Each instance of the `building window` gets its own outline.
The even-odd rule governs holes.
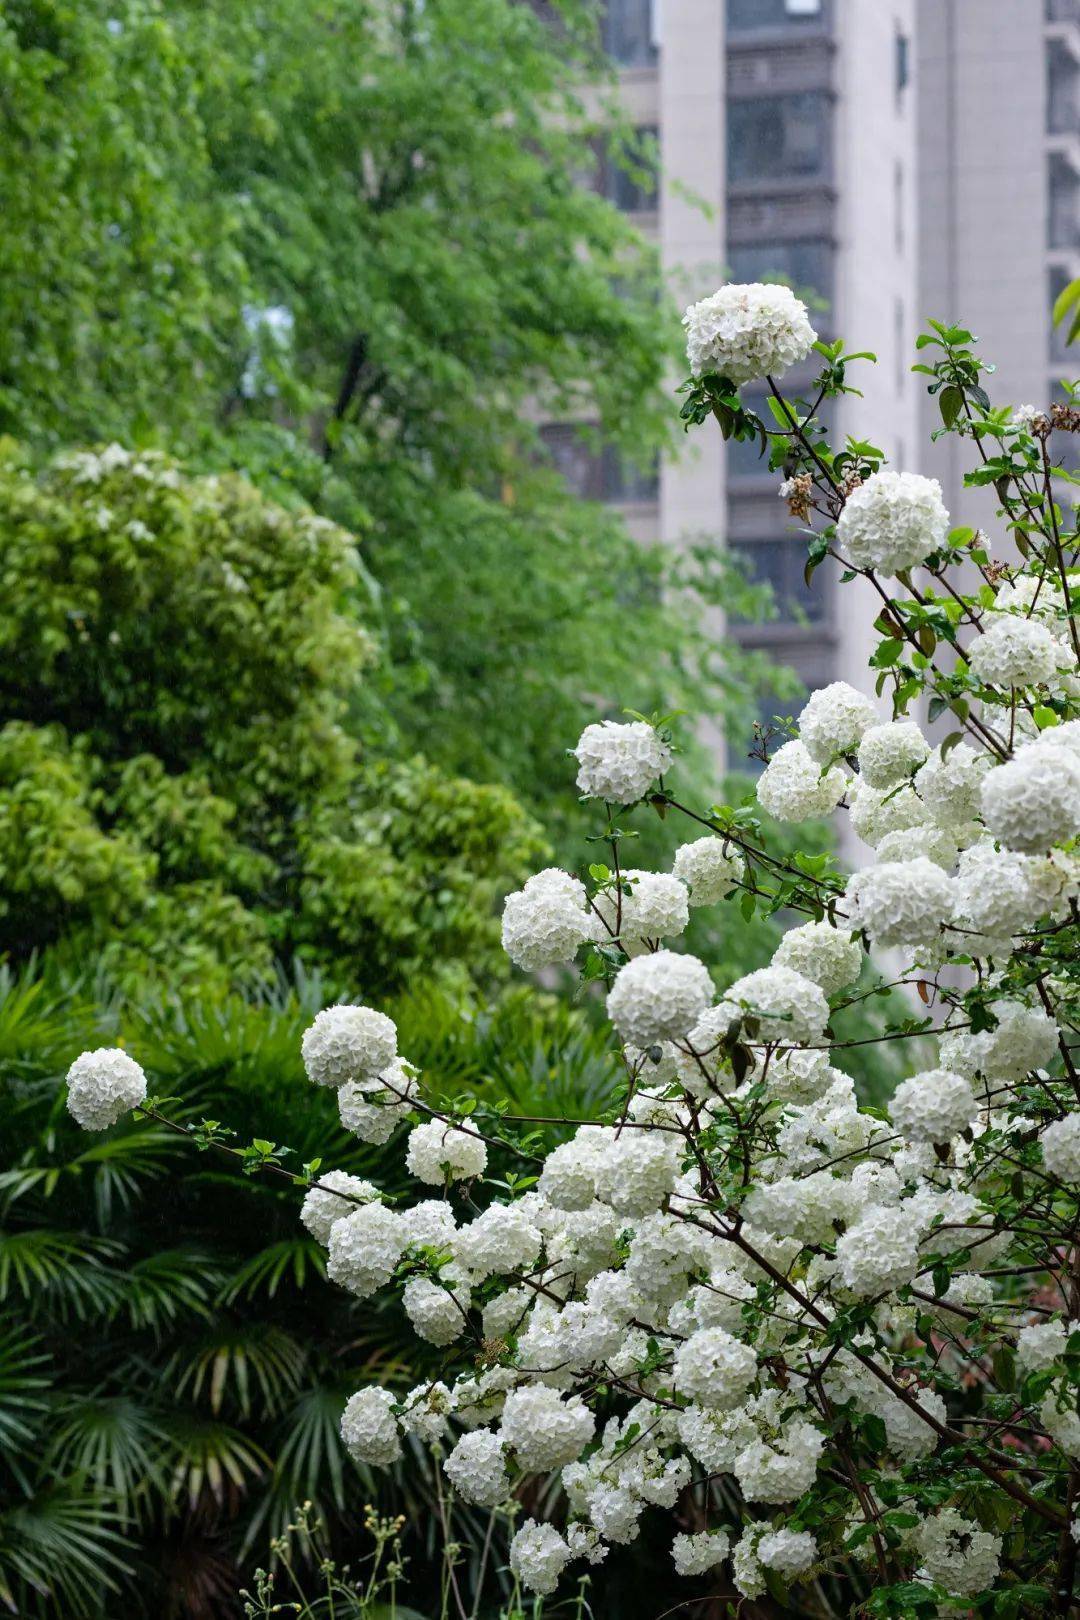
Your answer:
[[[898,159],[894,164],[893,183],[894,238],[894,248],[898,255],[903,254],[905,246],[905,220],[904,216],[905,200],[904,171],[901,163]]]
[[[809,587],[805,582],[806,542],[796,535],[783,537],[739,540],[732,543],[732,554],[740,561],[748,578],[755,584],[770,586],[777,616],[766,622],[783,626],[822,623],[827,617],[826,582],[820,569],[813,575]]]
[[[649,66],[657,61],[657,28],[659,0],[607,0],[601,19],[601,35],[604,50],[619,64],[625,66]]]
[[[910,79],[910,44],[909,37],[898,30],[894,37],[894,80],[896,96],[898,103]]]
[[[787,281],[798,291],[809,291],[827,303],[831,302],[833,283],[833,248],[831,242],[823,238],[797,238],[789,240],[773,239],[730,246],[727,255],[733,281],[748,282],[781,279]]]
[[[659,497],[659,458],[655,454],[643,465],[635,463],[614,445],[599,446],[594,435],[583,424],[553,423],[541,428],[541,438],[547,462],[564,480],[570,492],[583,499],[621,503],[653,502]]]
[[[1080,187],[1070,166],[1054,154],[1050,157],[1048,202],[1049,206],[1048,229],[1048,245],[1052,248],[1074,249],[1080,242]]]
[[[1046,57],[1047,85],[1047,131],[1051,134],[1067,134],[1075,132],[1080,121],[1080,99],[1078,95],[1080,72],[1070,53],[1055,41],[1051,41]]]
[[[829,170],[829,99],[825,92],[815,91],[790,95],[730,100],[727,108],[728,175],[731,181],[825,178]]]
[[[655,211],[658,205],[654,155],[659,132],[656,126],[644,126],[635,129],[633,141],[617,160],[608,151],[603,154],[600,165],[600,190],[622,212],[629,214]]]
[[[905,307],[902,299],[895,297],[893,314],[894,336],[895,382],[897,394],[902,395],[906,387],[907,368]]]
[[[659,457],[654,455],[644,467],[634,463],[615,446],[605,445],[600,458],[601,499],[616,503],[653,503],[659,497]]]
[[[808,25],[817,31],[824,20],[825,0],[727,0],[726,22],[729,34],[735,35],[767,29],[796,28],[807,29]]]

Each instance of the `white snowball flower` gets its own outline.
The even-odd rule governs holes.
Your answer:
[[[429,1247],[441,1250],[452,1246],[456,1231],[456,1222],[452,1206],[444,1200],[428,1199],[396,1212],[406,1233],[406,1238],[408,1246]]]
[[[817,1544],[814,1536],[809,1532],[780,1527],[763,1535],[757,1545],[757,1559],[762,1567],[774,1570],[787,1580],[804,1573],[812,1567],[818,1555]]]
[[[764,1042],[782,1042],[787,1045],[811,1044],[821,1038],[829,1017],[829,1007],[821,987],[803,974],[785,966],[774,964],[739,978],[725,993],[720,1006],[730,1008],[732,1022],[741,1017],[752,1017],[758,1027],[754,1038]]]
[[[675,1356],[674,1373],[676,1388],[706,1410],[729,1411],[740,1404],[757,1375],[757,1357],[752,1347],[738,1340],[720,1326],[698,1331],[679,1346]]]
[[[464,1500],[476,1506],[495,1507],[506,1500],[510,1491],[510,1483],[506,1468],[504,1445],[498,1435],[489,1430],[480,1428],[462,1436],[443,1464],[444,1471],[455,1489]]]
[[[729,1537],[724,1530],[713,1532],[702,1532],[692,1535],[680,1534],[675,1537],[671,1550],[676,1572],[682,1576],[698,1576],[708,1572],[728,1556],[730,1545]]]
[[[797,822],[829,815],[837,806],[844,795],[847,779],[839,765],[823,771],[813,759],[802,741],[795,739],[779,747],[758,779],[756,793],[759,804],[766,813],[783,822]]]
[[[813,1484],[819,1459],[824,1448],[824,1436],[809,1422],[797,1419],[787,1422],[772,1445],[761,1439],[751,1442],[735,1459],[734,1472],[746,1501],[780,1504],[798,1499]]]
[[[915,775],[914,786],[926,807],[928,819],[937,825],[954,830],[970,822],[979,813],[982,776],[991,762],[986,754],[977,752],[964,742],[959,742],[943,758],[940,748],[934,750]]]
[[[689,924],[689,899],[686,885],[673,875],[647,872],[631,868],[622,873],[623,882],[630,886],[629,892],[606,890],[595,895],[593,903],[606,929],[603,937],[617,933],[629,955],[642,950],[646,941],[679,936]]]
[[[147,1093],[145,1073],[139,1064],[120,1048],[102,1048],[82,1053],[70,1066],[67,1076],[67,1108],[77,1124],[85,1130],[103,1130],[115,1124],[124,1114],[145,1101]]]
[[[380,1203],[368,1203],[335,1220],[331,1225],[328,1246],[327,1276],[360,1299],[368,1298],[388,1283],[408,1242],[408,1232],[400,1215]]]
[[[724,898],[743,876],[744,864],[742,857],[720,837],[709,835],[680,846],[676,853],[673,866],[673,875],[688,886],[690,906],[715,904]]]
[[[538,1183],[538,1191],[556,1209],[566,1211],[580,1211],[588,1209],[596,1195],[597,1148],[590,1138],[582,1132],[572,1140],[558,1145],[547,1155]]]
[[[853,565],[860,569],[876,569],[889,576],[917,566],[946,542],[950,517],[944,505],[939,481],[913,473],[884,470],[874,474],[849,494],[837,526],[837,539]]]
[[[828,997],[858,980],[862,967],[863,953],[860,944],[843,931],[824,921],[810,923],[788,930],[773,956],[773,965],[788,968],[817,984]]]
[[[871,1404],[884,1421],[886,1429],[886,1442],[891,1454],[904,1462],[916,1461],[933,1454],[939,1438],[933,1427],[903,1401],[883,1392],[881,1397],[873,1391]],[[921,1388],[916,1392],[919,1406],[943,1427],[947,1421],[947,1410],[943,1399],[933,1390]]]
[[[1066,660],[1062,646],[1048,627],[1037,619],[1001,613],[983,634],[977,637],[967,649],[967,659],[973,675],[982,683],[1002,687],[1037,685],[1051,682]]]
[[[671,764],[671,751],[653,727],[645,722],[619,723],[612,721],[591,724],[585,728],[573,752],[579,763],[577,786],[583,795],[627,806],[640,799]]]
[[[874,725],[878,718],[873,705],[863,694],[845,682],[835,682],[812,692],[798,719],[799,736],[811,758],[820,766],[828,765],[835,757],[855,752],[865,732]]]
[[[946,829],[930,823],[887,833],[875,844],[875,856],[879,863],[903,861],[923,856],[930,860],[950,874],[957,863],[958,844],[955,836]]]
[[[337,1169],[321,1175],[317,1183],[307,1190],[300,1214],[301,1221],[315,1240],[324,1246],[328,1244],[332,1226],[338,1220],[354,1212],[360,1203],[366,1203],[379,1198],[379,1190],[373,1183]]]
[[[564,1538],[550,1525],[530,1519],[517,1531],[510,1545],[509,1556],[511,1571],[526,1589],[544,1597],[554,1591],[565,1566],[571,1557],[570,1548]]]
[[[470,1290],[459,1285],[452,1288],[442,1286],[427,1276],[414,1276],[408,1280],[402,1292],[402,1302],[412,1327],[419,1337],[436,1346],[448,1345],[460,1337],[468,1325],[465,1313],[470,1305]]]
[[[960,1075],[941,1068],[915,1073],[899,1084],[889,1105],[890,1116],[899,1130],[910,1139],[917,1142],[946,1143],[974,1122],[977,1112],[977,1104],[969,1082]]]
[[[501,1420],[501,1438],[512,1448],[524,1472],[545,1472],[560,1468],[576,1459],[592,1438],[595,1430],[595,1419],[591,1411],[576,1396],[566,1401],[557,1389],[541,1384],[527,1384],[510,1391],[506,1398]]]
[[[417,1070],[399,1057],[383,1067],[379,1076],[345,1082],[337,1090],[339,1116],[343,1127],[367,1143],[380,1145],[388,1141],[396,1128],[410,1113],[417,1088]]]
[[[881,947],[896,945],[930,945],[938,940],[942,926],[950,917],[952,910],[952,886],[940,867],[923,856],[910,861],[882,863],[855,873],[847,885],[848,921],[852,927],[864,929],[874,945]]]
[[[893,1207],[872,1206],[837,1241],[836,1254],[845,1286],[857,1295],[864,1297],[887,1293],[911,1281],[919,1265],[916,1224],[909,1209],[901,1205]]]
[[[729,283],[699,302],[689,305],[682,319],[687,333],[687,356],[694,377],[718,372],[736,385],[767,376],[779,377],[809,354],[818,336],[810,323],[805,305],[786,286],[760,283],[743,284]]]
[[[887,789],[912,775],[929,757],[930,747],[917,724],[909,719],[871,726],[863,735],[858,748],[858,763],[862,779],[875,789]]]
[[[409,1136],[406,1154],[407,1168],[426,1185],[441,1186],[448,1180],[472,1179],[482,1174],[487,1165],[487,1148],[482,1139],[473,1133],[451,1127],[436,1118],[414,1127]]]
[[[1044,1163],[1050,1174],[1065,1183],[1080,1183],[1080,1112],[1072,1112],[1060,1120],[1055,1121],[1045,1127],[1039,1139]]]
[[[1053,1320],[1022,1328],[1017,1336],[1016,1355],[1018,1364],[1024,1372],[1039,1371],[1049,1368],[1065,1353],[1070,1331],[1076,1324],[1066,1325],[1063,1321]]]
[[[1058,1053],[1059,1026],[1039,1007],[1029,1007],[1021,1001],[1009,998],[994,1001],[993,1011],[998,1021],[995,1028],[973,1034],[964,1029],[942,1036],[939,1045],[942,1066],[962,1074],[970,1081],[980,1074],[993,1085],[1019,1079],[1034,1070],[1048,1066]]]
[[[493,1274],[503,1275],[516,1271],[529,1269],[537,1259],[542,1245],[542,1234],[529,1218],[529,1213],[523,1201],[510,1205],[494,1204],[455,1235],[454,1252],[456,1260],[480,1281]]]
[[[608,1132],[606,1145],[596,1164],[596,1196],[621,1214],[643,1216],[656,1211],[674,1188],[679,1173],[680,1157],[680,1138],[671,1131],[653,1131],[641,1129],[625,1129],[620,1133]]]
[[[977,1523],[961,1516],[955,1508],[944,1507],[934,1516],[924,1520],[915,1533],[914,1540],[925,1571],[932,1581],[954,1595],[964,1596],[985,1593],[991,1589],[998,1576],[1000,1565],[1001,1538],[981,1529]]]
[[[1013,759],[990,770],[983,779],[981,795],[982,815],[988,830],[1008,848],[1035,854],[1070,841],[1080,832],[1080,756],[1066,747],[1054,747],[1052,733],[1043,739],[1020,748]]]
[[[707,968],[697,957],[662,950],[633,959],[620,968],[607,999],[608,1014],[623,1039],[645,1048],[666,1041],[683,1038],[713,999],[714,989]]]
[[[926,807],[913,787],[906,783],[892,789],[878,790],[861,781],[852,795],[849,820],[852,831],[864,842],[874,848],[887,837],[921,827],[926,821]]]
[[[444,1439],[448,1428],[448,1419],[454,1407],[454,1396],[441,1380],[415,1386],[402,1400],[399,1421],[402,1431],[407,1434],[414,1434],[425,1443],[431,1445]]]
[[[387,1467],[402,1456],[398,1425],[392,1411],[396,1399],[391,1392],[379,1386],[370,1386],[352,1395],[346,1404],[341,1422],[341,1433],[346,1449],[356,1462],[376,1468]]]
[[[993,941],[1008,941],[1012,935],[1032,926],[1048,908],[1042,889],[1035,881],[1038,875],[1037,864],[1022,854],[996,850],[990,844],[980,844],[961,852],[954,882],[954,920],[957,925]],[[967,941],[960,935],[958,944],[979,954],[980,941]]]
[[[397,1055],[397,1028],[389,1017],[369,1007],[338,1005],[320,1011],[302,1039],[301,1050],[307,1077],[315,1084],[336,1088],[347,1082],[372,1078],[391,1065]]]
[[[1069,1380],[1059,1380],[1047,1391],[1039,1408],[1039,1414],[1043,1427],[1054,1442],[1070,1457],[1080,1460],[1080,1415],[1077,1411],[1075,1385]]]
[[[584,885],[559,869],[548,869],[531,877],[520,891],[508,895],[504,903],[502,922],[502,946],[515,965],[527,971],[570,962],[582,944],[599,936],[596,920],[587,909]]]

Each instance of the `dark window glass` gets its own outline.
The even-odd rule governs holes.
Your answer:
[[[786,241],[772,240],[732,246],[727,253],[732,279],[738,282],[748,282],[781,279],[786,280],[797,290],[809,290],[829,302],[832,294],[833,248],[826,239],[805,238]]]
[[[1080,211],[1078,207],[1078,184],[1070,168],[1055,156],[1051,156],[1049,174],[1049,199],[1048,242],[1050,247],[1072,249],[1080,243]]]
[[[1078,97],[1078,84],[1080,80],[1080,71],[1069,52],[1053,41],[1047,52],[1047,127],[1050,134],[1075,133],[1080,117],[1080,101]]]
[[[829,169],[829,101],[825,92],[813,91],[790,95],[730,100],[727,113],[728,171],[731,181],[826,177]]]
[[[895,36],[894,54],[895,88],[898,98],[910,80],[910,49],[908,36],[898,32]]]
[[[575,426],[567,424],[549,424],[542,428],[541,437],[549,464],[563,477],[570,492],[584,498],[599,498],[600,482],[598,458],[594,450]]]
[[[604,500],[614,502],[652,502],[659,497],[659,460],[654,455],[645,466],[635,464],[614,446],[606,445],[601,456],[601,495]]]
[[[767,584],[772,587],[777,617],[766,622],[776,624],[821,623],[827,617],[826,582],[820,570],[815,573],[809,586],[805,583],[806,542],[799,536],[776,537],[732,542],[732,553],[741,561],[750,579],[757,584]]]
[[[644,126],[635,130],[635,145],[629,156],[633,171],[607,154],[603,156],[601,163],[601,188],[605,197],[623,212],[631,214],[655,210],[657,206],[657,192],[655,182],[650,183],[650,163],[639,143],[657,140],[659,130],[654,126]]]
[[[607,0],[601,21],[601,36],[605,51],[618,63],[625,66],[643,66],[653,64],[658,56],[654,37],[653,14],[654,0]]]
[[[727,0],[727,31],[734,35],[766,29],[819,29],[826,20],[827,0]]]

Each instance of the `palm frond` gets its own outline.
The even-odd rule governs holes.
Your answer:
[[[70,1474],[92,1483],[97,1499],[112,1502],[118,1515],[136,1515],[148,1495],[161,1490],[169,1436],[158,1412],[130,1396],[90,1396],[68,1400],[61,1410],[47,1455],[50,1468],[59,1477]]]
[[[34,1442],[49,1404],[47,1395],[51,1382],[48,1372],[52,1360],[41,1347],[40,1341],[13,1322],[0,1325],[0,1451],[10,1465],[18,1452]]]
[[[33,1317],[46,1312],[55,1314],[62,1320],[87,1321],[113,1311],[122,1293],[120,1275],[107,1268],[105,1261],[119,1260],[123,1252],[119,1244],[107,1239],[45,1228],[34,1228],[0,1234],[0,1304],[18,1298]]]
[[[306,1363],[306,1353],[302,1346],[278,1325],[256,1321],[236,1324],[216,1324],[198,1342],[193,1352],[173,1358],[178,1371],[176,1392],[198,1402],[205,1397],[215,1415],[230,1401],[245,1417],[252,1411],[253,1386],[258,1392],[264,1410],[271,1416],[281,1410],[284,1401],[299,1385]]]
[[[168,1424],[169,1440],[169,1496],[174,1505],[184,1504],[189,1511],[195,1511],[204,1493],[220,1504],[231,1486],[237,1494],[243,1494],[256,1476],[270,1469],[270,1458],[258,1444],[227,1424],[181,1412],[171,1417]]]
[[[134,1329],[148,1328],[156,1332],[181,1320],[208,1316],[213,1292],[220,1284],[220,1268],[205,1255],[194,1249],[162,1250],[134,1262],[124,1273],[122,1291],[122,1307]]]
[[[122,1555],[122,1540],[112,1516],[103,1511],[90,1492],[61,1485],[45,1491],[0,1513],[0,1598],[15,1615],[28,1616],[35,1613],[70,1616],[74,1620],[101,1613],[101,1596],[119,1591],[119,1578],[130,1568]]]
[[[229,1304],[242,1297],[248,1300],[261,1293],[272,1299],[286,1280],[301,1290],[314,1277],[324,1280],[326,1273],[326,1256],[320,1245],[305,1234],[292,1238],[283,1239],[260,1250],[234,1272],[220,1296],[222,1303]]]

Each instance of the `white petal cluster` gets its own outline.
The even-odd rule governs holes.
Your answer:
[[[1066,1184],[1080,1184],[1080,1112],[1074,1112],[1047,1125],[1040,1135],[1040,1145],[1044,1164],[1050,1174]]]
[[[806,306],[786,286],[760,283],[743,284],[729,283],[705,299],[688,306],[682,320],[687,333],[687,354],[692,374],[697,377],[717,372],[737,385],[765,376],[779,377],[809,354],[818,336],[809,322]]]
[[[943,1068],[918,1072],[900,1083],[889,1104],[889,1112],[898,1129],[914,1142],[946,1143],[973,1123],[977,1114],[977,1103],[969,1082],[960,1075]]]
[[[411,1173],[428,1185],[441,1186],[447,1181],[471,1179],[483,1174],[487,1164],[487,1150],[485,1142],[475,1132],[458,1129],[444,1124],[441,1120],[433,1119],[414,1127],[408,1138],[406,1164]]]
[[[689,924],[689,898],[686,885],[673,875],[628,869],[622,874],[623,884],[617,896],[613,889],[604,890],[595,897],[594,904],[608,934],[618,937],[629,955],[644,949],[648,941],[677,937]]]
[[[315,1240],[325,1247],[329,1242],[331,1228],[336,1221],[352,1213],[360,1204],[379,1199],[379,1190],[371,1182],[342,1171],[330,1171],[320,1176],[319,1181],[306,1192],[300,1215],[301,1221]]]
[[[861,1297],[878,1295],[902,1286],[911,1280],[919,1266],[917,1238],[910,1211],[904,1207],[872,1207],[837,1240],[836,1253],[844,1283],[855,1294]]]
[[[67,1075],[67,1109],[81,1129],[96,1131],[107,1129],[147,1098],[146,1075],[139,1064],[120,1048],[100,1048],[84,1052],[72,1063]]]
[[[571,962],[582,944],[597,937],[596,921],[587,908],[584,886],[577,879],[557,869],[548,869],[531,877],[521,890],[506,897],[502,919],[502,946],[516,966],[528,971]]]
[[[954,1508],[947,1507],[923,1522],[915,1533],[915,1541],[927,1575],[933,1583],[958,1596],[981,1594],[992,1588],[1000,1569],[1001,1538],[981,1529],[978,1524],[965,1518]]]
[[[338,1111],[342,1126],[368,1144],[380,1145],[386,1142],[400,1123],[411,1113],[417,1088],[417,1071],[399,1056],[383,1067],[377,1076],[344,1082],[337,1090]]]
[[[984,633],[976,637],[967,650],[967,659],[974,677],[985,684],[1004,688],[1046,684],[1053,681],[1064,661],[1063,648],[1049,628],[1037,619],[1011,614],[994,614],[994,621]]]
[[[923,802],[912,786],[906,783],[887,790],[877,790],[861,780],[851,799],[849,820],[852,831],[865,843],[876,848],[884,839],[919,828],[925,823],[926,811]]]
[[[479,1281],[495,1274],[506,1275],[517,1270],[527,1270],[537,1260],[542,1244],[542,1234],[530,1220],[528,1210],[520,1203],[507,1205],[493,1205],[455,1235],[453,1247],[456,1260]]]
[[[515,1535],[511,1543],[509,1557],[511,1571],[526,1589],[544,1597],[554,1591],[562,1573],[571,1556],[570,1548],[565,1540],[552,1526],[529,1519],[525,1522]]]
[[[690,906],[712,905],[722,900],[743,877],[745,864],[741,856],[720,837],[709,835],[681,846],[676,853],[673,866],[673,875],[688,887]]]
[[[798,718],[799,737],[812,759],[820,766],[826,766],[839,756],[856,752],[864,733],[878,720],[873,704],[863,694],[844,682],[835,682],[813,692]]]
[[[381,1468],[389,1466],[401,1457],[399,1428],[393,1412],[395,1397],[390,1391],[378,1386],[368,1386],[351,1396],[345,1407],[341,1422],[341,1435],[346,1448],[355,1461],[363,1465]]]
[[[348,1082],[375,1078],[393,1063],[397,1055],[397,1031],[393,1021],[384,1014],[365,1006],[337,1005],[320,1011],[302,1039],[302,1057],[308,1078],[317,1085],[336,1088]]]
[[[930,750],[928,742],[915,722],[907,720],[873,725],[863,734],[858,746],[858,764],[862,781],[879,790],[891,788],[911,776],[927,760]]]
[[[1017,1336],[1016,1355],[1017,1363],[1024,1372],[1039,1371],[1050,1368],[1065,1353],[1070,1331],[1076,1325],[1058,1320],[1052,1320],[1035,1324],[1021,1329]]]
[[[765,1042],[782,1042],[789,1045],[812,1043],[821,1039],[829,1016],[829,1007],[821,986],[791,967],[774,964],[744,976],[731,985],[723,997],[720,1007],[729,1009],[730,1022],[752,1020],[756,1030],[755,1039]]]
[[[757,799],[763,810],[781,822],[797,822],[829,815],[843,798],[847,780],[842,769],[836,766],[824,771],[814,760],[801,740],[795,739],[777,749],[757,782]]]
[[[661,950],[633,959],[619,970],[607,999],[608,1014],[623,1039],[646,1048],[667,1040],[676,1040],[686,1035],[714,997],[712,981],[707,969],[697,957]]]
[[[971,1081],[981,1075],[992,1087],[1016,1080],[1051,1063],[1058,1053],[1059,1027],[1041,1007],[1010,998],[995,1002],[993,1010],[997,1020],[996,1028],[972,1034],[967,1030],[959,1030],[943,1037],[940,1042],[940,1056],[943,1067],[952,1069]]]
[[[757,1375],[757,1357],[752,1347],[741,1342],[721,1327],[711,1327],[694,1334],[681,1345],[675,1356],[675,1383],[679,1391],[706,1410],[729,1411],[740,1404]]]
[[[978,753],[965,742],[960,742],[943,755],[940,748],[934,750],[915,775],[914,786],[926,807],[928,820],[939,826],[954,830],[970,822],[979,813],[982,776],[990,764],[986,755]]]
[[[400,1214],[379,1203],[368,1203],[333,1221],[329,1231],[327,1276],[360,1299],[369,1297],[388,1283],[411,1238]]]
[[[671,750],[652,726],[642,721],[623,723],[605,721],[587,725],[573,751],[579,763],[577,786],[583,795],[622,805],[628,805],[640,799],[671,764]]]
[[[812,922],[787,931],[773,957],[773,965],[789,968],[819,986],[826,996],[830,996],[858,980],[861,971],[863,956],[861,946],[846,933],[827,922]]]
[[[789,1579],[804,1573],[812,1567],[818,1555],[816,1540],[810,1532],[791,1530],[785,1526],[763,1535],[757,1545],[757,1560],[763,1568],[774,1570],[784,1578]]]
[[[409,1279],[402,1292],[402,1302],[414,1331],[427,1342],[442,1347],[461,1337],[468,1325],[466,1313],[470,1304],[470,1290],[461,1286],[445,1286],[426,1276],[420,1275]]]
[[[924,856],[909,861],[881,863],[855,873],[847,885],[847,920],[852,927],[865,930],[872,943],[878,947],[931,945],[936,942],[953,909],[953,895],[950,881],[939,866]]]
[[[692,1535],[678,1534],[672,1545],[672,1558],[678,1575],[691,1577],[703,1575],[727,1558],[730,1548],[729,1538],[725,1530],[710,1532],[702,1532]]]
[[[557,1390],[542,1384],[526,1384],[507,1394],[501,1421],[501,1438],[513,1451],[522,1470],[528,1472],[555,1470],[575,1460],[594,1434],[595,1420],[589,1408],[577,1397],[567,1399]]]
[[[875,473],[849,495],[837,525],[837,539],[852,564],[858,569],[875,569],[888,576],[917,566],[946,542],[950,517],[944,505],[939,481],[913,473],[885,470]]]
[[[510,1490],[510,1483],[506,1468],[505,1447],[499,1436],[490,1430],[481,1428],[464,1434],[445,1460],[444,1471],[454,1488],[465,1501],[480,1507],[494,1507],[506,1500]]]
[[[1052,731],[1047,738],[1021,747],[1013,759],[990,770],[983,779],[981,795],[982,816],[988,830],[1008,848],[1035,854],[1070,841],[1080,833],[1080,757],[1067,747],[1054,746]]]

